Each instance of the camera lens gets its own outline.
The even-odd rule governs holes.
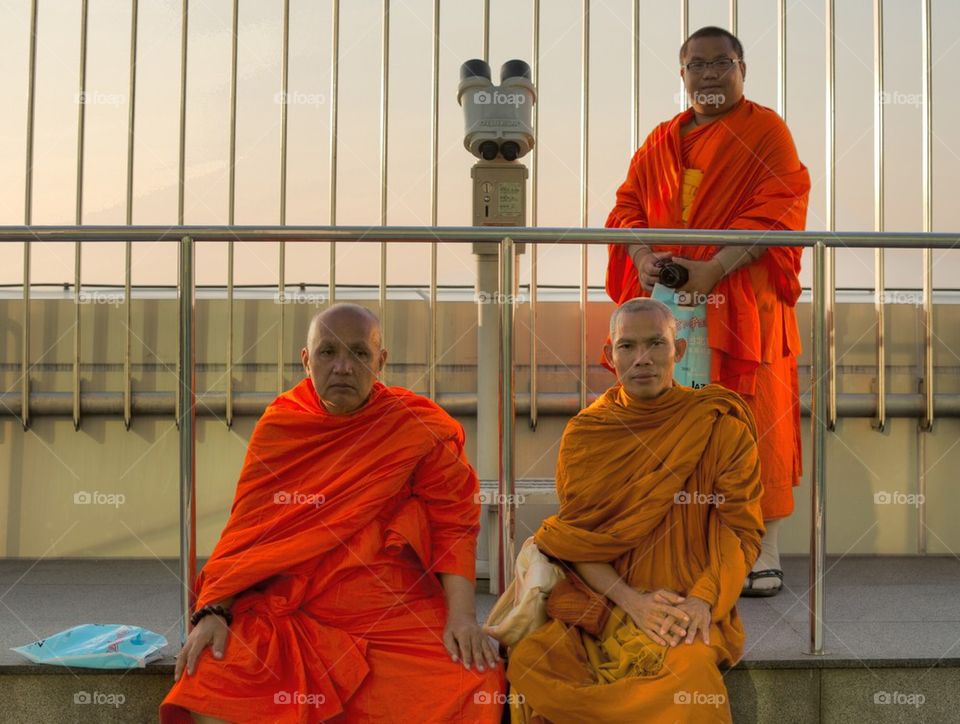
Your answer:
[[[509,78],[520,77],[531,80],[531,71],[530,67],[525,61],[516,59],[506,61],[502,66],[500,73],[501,83]]]
[[[516,160],[520,151],[519,144],[513,141],[505,141],[500,147],[500,152],[504,159],[508,161]]]
[[[496,142],[487,140],[489,141],[483,141],[479,146],[479,152],[483,159],[489,161],[495,159],[499,150]]]
[[[685,285],[689,278],[688,270],[684,267],[673,262],[669,262],[662,267],[659,274],[659,281],[662,285],[670,288],[677,289]]]
[[[460,77],[461,81],[476,77],[484,78],[490,81],[491,77],[491,70],[489,64],[485,61],[481,59],[471,59],[462,64],[460,70]]]

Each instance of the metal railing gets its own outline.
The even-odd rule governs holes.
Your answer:
[[[197,411],[193,338],[195,324],[194,244],[221,241],[358,242],[388,244],[392,242],[465,243],[497,241],[500,245],[500,278],[502,299],[511,300],[516,277],[515,242],[565,244],[631,243],[640,238],[650,243],[813,247],[812,373],[810,398],[812,505],[810,580],[810,653],[823,654],[823,580],[825,561],[825,438],[831,426],[828,375],[830,360],[835,359],[832,317],[827,315],[829,300],[835,291],[830,283],[828,251],[840,247],[853,248],[954,249],[960,240],[956,234],[873,232],[845,233],[653,229],[633,230],[562,228],[380,227],[101,227],[0,227],[0,242],[64,242],[177,242],[180,248],[178,289],[180,347],[177,404],[180,444],[182,614],[191,610],[196,564],[195,522],[195,418]],[[499,362],[501,371],[500,402],[500,578],[508,581],[513,561],[514,439],[517,394],[514,385],[514,301],[502,304]],[[919,412],[928,430],[938,406],[944,414],[960,414],[960,395],[935,396],[932,374],[932,287],[924,285],[925,344],[922,409],[900,398],[897,412],[904,415]],[[22,425],[28,427],[31,409],[29,343],[30,303],[29,267],[25,268],[23,291],[24,309],[22,371],[20,403]],[[130,417],[130,386],[128,377],[124,392],[125,423]],[[534,414],[537,396],[531,374],[531,390],[526,407]],[[431,303],[431,327],[435,329],[437,308]],[[581,379],[581,407],[587,381]],[[851,401],[851,406],[863,408],[863,401]],[[581,326],[586,310],[580,305]],[[129,343],[125,369],[129,368]],[[581,360],[585,353],[581,336]],[[336,290],[331,283],[331,301]]]

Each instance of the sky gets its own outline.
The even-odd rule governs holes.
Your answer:
[[[239,0],[235,222],[239,224],[278,224],[280,219],[281,81],[282,0]],[[139,0],[132,223],[170,225],[177,220],[181,0]],[[184,218],[187,224],[225,224],[228,220],[231,0],[189,0]],[[36,224],[75,224],[81,1],[39,0],[32,221]],[[125,222],[130,21],[130,0],[89,0],[82,224],[121,224]],[[430,225],[431,0],[427,0],[390,0],[388,224]],[[329,224],[329,136],[331,61],[331,3],[327,0],[290,0],[287,224]],[[344,225],[380,224],[380,56],[382,0],[341,0],[337,223]],[[538,226],[580,226],[581,0],[542,0],[541,26]],[[631,0],[590,0],[588,226],[602,226],[633,151],[631,140]],[[874,230],[873,24],[871,0],[837,0],[837,230]],[[921,2],[884,2],[886,230],[921,230]],[[786,118],[813,182],[807,229],[825,230],[825,1],[788,0]],[[441,0],[438,224],[470,225],[470,155],[463,147],[463,114],[456,101],[459,64],[482,53],[482,0]],[[0,117],[0,224],[23,224],[30,0],[0,0],[0,75],[4,80],[5,111]],[[960,6],[946,0],[933,1],[934,115],[934,231],[957,230],[960,210],[954,200],[960,174],[960,129],[953,121],[959,109],[952,81],[960,55]],[[681,40],[680,1],[640,1],[640,137],[681,110],[677,51]],[[777,1],[739,0],[738,33],[745,47],[747,98],[772,107],[777,103]],[[532,0],[491,0],[490,61],[496,78],[503,60],[532,58]],[[277,280],[278,244],[237,244],[236,284],[271,284]],[[133,284],[173,284],[177,270],[174,246],[139,244],[134,247]],[[327,244],[288,244],[285,276],[290,283],[327,283]],[[376,284],[380,250],[374,245],[338,245],[338,284]],[[83,245],[84,284],[123,284],[123,246]],[[539,252],[539,284],[576,285],[579,279],[579,249],[546,244]],[[36,245],[32,257],[34,282],[62,283],[73,279],[73,245]],[[389,284],[427,284],[429,249],[421,245],[390,247]],[[838,251],[837,286],[867,288],[873,284],[873,251]],[[468,248],[440,245],[439,283],[472,286],[476,270]],[[921,282],[920,251],[888,251],[887,287],[916,288]],[[198,284],[226,283],[226,245],[211,243],[198,250]],[[729,24],[726,0],[690,0],[690,28]],[[959,252],[934,252],[936,288],[960,288]],[[21,284],[21,247],[0,248],[0,285]],[[589,283],[602,286],[607,252],[601,245],[589,250]],[[530,277],[523,259],[521,284]],[[810,285],[809,263],[801,278]]]

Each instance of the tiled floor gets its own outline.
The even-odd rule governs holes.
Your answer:
[[[952,557],[847,557],[838,561],[828,560],[826,586],[825,657],[807,655],[809,622],[807,559],[799,557],[784,559],[785,588],[777,597],[762,599],[741,599],[739,607],[748,634],[743,665],[750,666],[889,665],[901,662],[923,665],[960,659],[960,560]],[[170,643],[164,652],[171,657],[178,648],[178,566],[176,560],[6,560],[0,561],[0,666],[10,667],[29,663],[9,649],[81,623],[122,623],[139,625],[165,635]],[[493,602],[491,595],[478,594],[478,616],[483,619]]]

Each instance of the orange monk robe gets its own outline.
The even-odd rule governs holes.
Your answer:
[[[570,421],[562,437],[557,466],[558,514],[545,520],[534,539],[544,553],[567,562],[609,562],[631,587],[646,592],[662,588],[706,600],[713,607],[708,647],[699,635],[695,643],[667,647],[660,671],[652,676],[626,676],[611,683],[601,683],[589,665],[582,629],[553,620],[522,640],[511,653],[507,675],[513,699],[550,722],[730,722],[729,706],[718,664],[733,665],[742,655],[745,634],[735,606],[744,579],[758,555],[763,528],[756,432],[751,413],[740,397],[715,384],[696,390],[676,385],[652,401],[633,400],[618,384]]]
[[[617,192],[617,202],[606,222],[607,227],[773,230],[802,230],[805,226],[810,181],[808,171],[799,160],[788,127],[773,110],[744,99],[719,121],[694,128],[681,140],[679,127],[691,119],[692,108],[655,128],[632,159],[626,180]],[[759,432],[764,490],[763,513],[766,521],[784,517],[794,510],[792,487],[799,484],[801,472],[800,406],[796,359],[802,348],[794,309],[801,290],[798,276],[802,249],[790,247],[768,248],[760,259],[741,268],[721,280],[713,290],[718,304],[707,304],[708,343],[712,351],[711,380],[739,393],[752,408]],[[633,297],[650,295],[640,285],[626,246],[610,245],[605,289],[617,305]],[[720,247],[652,245],[652,249],[695,260],[710,260]],[[685,169],[699,169],[703,174],[684,224],[682,183]]]
[[[187,709],[235,722],[410,721],[499,722],[504,683],[502,668],[479,673],[451,660],[442,642],[447,607],[437,573],[454,573],[473,580],[479,518],[477,477],[464,456],[462,428],[433,402],[404,390],[376,383],[367,404],[353,414],[335,417],[324,410],[308,378],[270,404],[253,432],[227,526],[197,580],[198,608],[239,593],[231,609],[234,616],[223,660],[214,659],[208,646],[199,657],[194,675],[183,674],[160,706],[161,722],[191,722]]]

